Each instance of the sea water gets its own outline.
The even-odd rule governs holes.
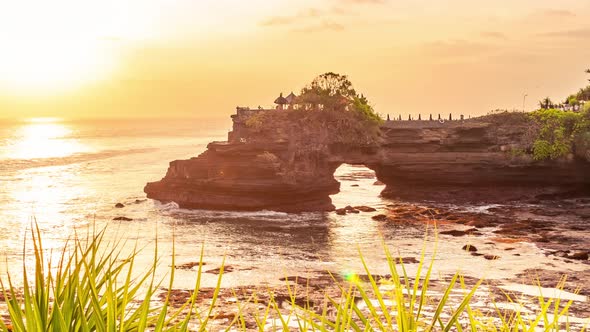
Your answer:
[[[277,284],[284,276],[312,274],[318,271],[330,271],[334,273],[363,273],[359,257],[363,255],[375,273],[387,273],[383,247],[387,246],[394,255],[418,257],[425,243],[428,257],[438,245],[439,269],[452,273],[461,268],[476,274],[513,273],[531,266],[529,257],[541,257],[533,245],[523,245],[518,263],[505,259],[500,263],[482,261],[477,263],[461,249],[466,239],[446,239],[437,243],[431,238],[424,240],[425,224],[414,226],[379,222],[371,219],[376,212],[340,216],[333,213],[312,213],[290,214],[270,211],[246,212],[192,210],[181,209],[174,203],[165,204],[146,199],[143,188],[147,182],[160,180],[165,175],[169,161],[194,157],[206,150],[207,142],[225,140],[231,122],[227,120],[139,120],[64,121],[59,119],[33,119],[24,121],[0,122],[0,278],[9,273],[18,280],[23,262],[32,269],[31,245],[31,229],[37,225],[40,229],[47,260],[56,260],[73,237],[81,238],[93,230],[106,229],[105,246],[118,244],[124,253],[139,248],[136,268],[140,271],[147,269],[153,261],[155,247],[160,258],[160,276],[168,274],[174,246],[176,264],[197,262],[203,249],[205,270],[218,268],[223,263],[232,266],[233,271],[224,275],[223,285]],[[381,210],[394,202],[378,197],[384,186],[376,184],[374,174],[363,166],[343,165],[336,171],[335,178],[341,182],[341,192],[331,198],[337,207],[367,205]],[[177,271],[176,287],[192,287],[196,273],[194,269]],[[211,285],[216,282],[217,275],[205,273],[204,282]],[[117,217],[127,217],[133,221],[113,221]],[[123,203],[125,208],[115,208],[116,203]],[[505,270],[498,269],[498,264],[506,264]]]

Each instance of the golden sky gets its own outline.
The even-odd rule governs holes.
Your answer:
[[[0,0],[0,118],[51,116],[66,117],[226,117],[238,106],[269,106],[280,92],[298,91],[318,74],[331,71],[349,75],[357,90],[364,93],[381,114],[484,114],[495,108],[522,108],[523,95],[527,93],[527,109],[531,110],[540,98],[547,96],[560,100],[584,85],[586,76],[583,71],[590,66],[590,0],[497,0],[493,1],[437,0],[109,0],[94,1],[74,0]]]

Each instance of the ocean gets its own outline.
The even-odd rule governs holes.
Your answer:
[[[305,275],[320,271],[346,274],[363,272],[359,257],[362,253],[374,273],[386,273],[384,246],[397,256],[418,258],[424,246],[428,258],[438,246],[438,271],[452,273],[462,269],[499,277],[527,268],[526,258],[542,255],[533,245],[523,244],[518,260],[504,259],[502,263],[482,261],[476,264],[462,249],[465,239],[447,239],[438,242],[431,236],[425,240],[426,224],[415,225],[384,223],[370,219],[375,213],[363,213],[340,216],[333,213],[313,213],[291,214],[270,211],[248,212],[185,210],[172,203],[165,204],[146,199],[143,188],[147,182],[158,180],[164,176],[170,161],[193,157],[203,152],[210,141],[224,140],[231,125],[231,120],[140,120],[65,121],[58,119],[31,119],[23,122],[0,122],[0,277],[22,275],[21,263],[31,264],[31,229],[37,224],[41,230],[45,254],[49,260],[57,258],[73,237],[83,237],[93,230],[105,230],[105,241],[112,246],[119,242],[120,250],[127,253],[139,247],[137,270],[141,271],[152,263],[156,246],[161,260],[159,274],[165,276],[169,271],[173,243],[177,265],[197,262],[203,249],[206,269],[216,269],[224,261],[234,269],[223,277],[223,286],[281,283],[280,278],[290,275]],[[335,178],[341,182],[341,192],[331,198],[337,207],[367,205],[381,210],[396,202],[378,197],[384,186],[376,185],[374,173],[363,166],[343,165],[336,171]],[[192,287],[196,270],[177,270],[175,285],[179,287]],[[203,283],[213,285],[216,281],[217,275],[205,273]],[[132,221],[113,221],[117,217],[127,217]],[[115,208],[116,203],[123,203],[125,208]],[[498,264],[505,264],[506,268],[497,270]]]

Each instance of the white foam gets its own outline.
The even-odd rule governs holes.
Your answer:
[[[568,300],[583,302],[587,302],[588,300],[586,296],[581,295],[569,292],[555,288],[547,288],[536,286],[531,285],[515,284],[509,284],[500,286],[502,289],[515,292],[518,292],[526,295],[538,297],[538,296],[542,296],[546,298],[551,298],[564,300]]]

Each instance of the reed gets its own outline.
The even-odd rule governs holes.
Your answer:
[[[35,267],[33,276],[29,274],[24,263],[22,268],[23,288],[16,287],[9,273],[6,281],[0,281],[0,288],[8,309],[7,319],[0,322],[0,331],[208,331],[212,329],[211,321],[221,289],[223,264],[209,305],[202,307],[198,302],[203,263],[203,252],[202,248],[193,292],[182,306],[173,309],[170,302],[175,270],[174,253],[170,270],[165,280],[157,280],[155,272],[159,264],[159,256],[156,244],[153,261],[145,272],[137,274],[135,260],[139,251],[136,246],[130,255],[122,255],[120,242],[106,246],[104,239],[105,230],[95,231],[85,239],[74,238],[63,250],[56,266],[46,260],[39,228],[35,224],[31,235]],[[427,261],[423,247],[417,272],[410,277],[401,258],[395,258],[384,245],[391,277],[379,280],[372,275],[361,252],[358,256],[369,280],[364,282],[353,276],[344,280],[333,277],[334,286],[339,288],[339,296],[331,297],[326,295],[322,309],[296,303],[296,289],[287,284],[291,307],[286,311],[275,301],[270,289],[268,296],[269,300],[262,310],[255,310],[254,314],[246,312],[249,306],[260,308],[256,294],[236,303],[236,315],[223,329],[247,331],[246,315],[253,315],[256,326],[253,330],[344,331],[538,331],[573,331],[566,318],[572,301],[563,303],[558,299],[549,299],[539,296],[538,311],[532,314],[516,310],[509,313],[498,308],[487,314],[471,308],[471,302],[482,280],[469,288],[461,274],[454,274],[435,302],[428,296],[434,260]],[[449,301],[450,293],[457,288],[463,291],[460,301]],[[154,301],[165,281],[168,289],[163,301]],[[268,322],[272,320],[278,321],[275,327]],[[516,300],[506,297],[517,304]]]

